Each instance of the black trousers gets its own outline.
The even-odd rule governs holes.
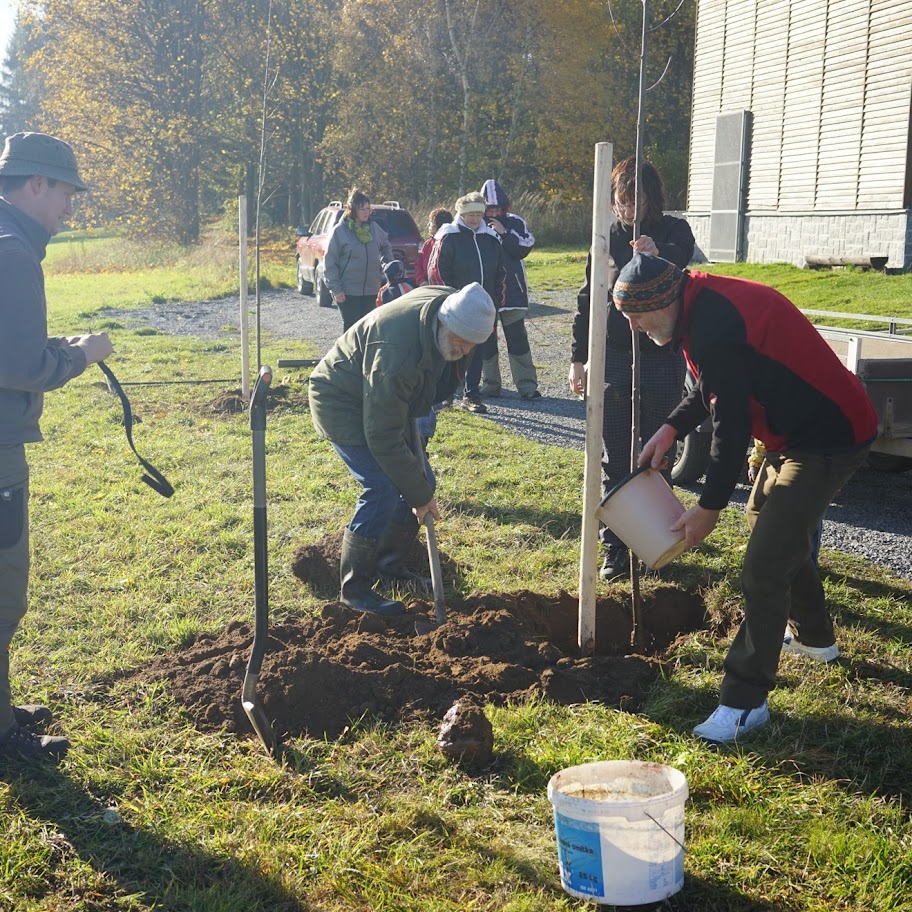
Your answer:
[[[376,294],[363,296],[347,295],[345,301],[337,304],[343,319],[343,332],[350,328],[355,323],[374,309],[376,305]]]

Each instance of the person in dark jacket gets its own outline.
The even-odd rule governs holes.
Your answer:
[[[631,454],[632,338],[626,319],[611,306],[610,292],[621,270],[638,251],[657,255],[683,269],[692,259],[695,241],[687,221],[664,214],[664,186],[658,171],[647,161],[642,164],[642,202],[641,236],[634,241],[633,234],[636,176],[636,159],[630,156],[615,167],[611,177],[612,205],[617,219],[610,229],[609,250],[613,262],[610,267],[603,423],[602,491],[603,496],[629,473]],[[651,437],[680,398],[684,386],[685,368],[681,353],[643,339],[640,345],[640,428],[643,441]],[[571,367],[568,378],[572,392],[581,396],[585,389],[584,365],[588,358],[591,264],[591,253],[586,266],[586,281],[579,291],[572,331]],[[628,572],[629,561],[627,548],[612,531],[603,526],[599,534],[606,552],[600,574],[603,579],[612,579]],[[669,468],[665,478],[671,481]]]
[[[436,234],[429,265],[429,274],[431,283],[462,287],[472,282],[478,282],[485,288],[499,310],[503,306],[505,291],[505,274],[502,248],[497,234],[484,223],[485,202],[481,194],[474,191],[456,200],[457,219],[452,223],[443,225]],[[479,389],[482,367],[481,349],[476,349],[466,374],[463,401],[463,407],[478,414],[485,414],[488,410],[481,398]]]
[[[766,457],[751,490],[746,513],[751,531],[741,573],[745,617],[725,659],[719,706],[693,733],[709,742],[727,743],[769,722],[767,694],[775,685],[779,657],[785,643],[790,651],[825,663],[840,655],[812,551],[812,539],[829,502],[865,460],[877,433],[877,415],[860,380],[850,372],[804,315],[785,296],[760,283],[697,272],[685,274],[663,259],[640,253],[620,272],[613,291],[615,305],[634,330],[647,334],[657,345],[683,351],[697,384],[644,446],[638,463],[660,469],[671,446],[710,416],[714,436],[705,482],[698,503],[686,511],[671,529],[684,531],[688,546],[698,545],[713,530],[738,481],[752,436],[766,446]]]
[[[510,210],[510,200],[496,179],[488,179],[482,187],[481,193],[485,200],[485,222],[499,237],[503,250],[505,273],[505,302],[498,312],[498,319],[503,331],[514,385],[523,399],[532,400],[541,398],[536,371],[532,357],[525,322],[529,304],[528,288],[524,260],[534,248],[535,240],[524,219]],[[482,395],[496,397],[500,395],[502,386],[497,337],[496,332],[482,348]]]
[[[343,318],[343,332],[375,308],[378,291],[383,283],[382,266],[395,259],[386,232],[371,219],[371,206],[369,197],[355,187],[350,193],[344,207],[342,217],[331,232],[324,261],[325,280]]]
[[[12,706],[9,673],[9,645],[26,610],[29,569],[29,469],[24,445],[43,440],[39,425],[45,392],[61,387],[84,372],[88,365],[105,359],[113,350],[106,333],[60,338],[47,337],[47,306],[42,265],[48,242],[72,213],[73,196],[88,189],[79,177],[75,155],[68,144],[52,136],[31,132],[8,136],[0,161],[0,755],[58,759],[66,754],[70,743],[63,737],[38,734],[35,729],[52,721],[50,709],[39,705]]]
[[[311,374],[309,389],[310,410],[317,431],[328,440],[363,489],[353,517],[344,531],[340,565],[341,601],[358,610],[392,616],[404,610],[400,602],[383,598],[372,589],[379,574],[387,578],[407,578],[403,564],[426,513],[439,520],[433,477],[426,473],[420,442],[412,432],[415,420],[430,413],[432,404],[452,394],[476,345],[490,337],[496,312],[488,292],[475,282],[461,289],[426,285],[372,311],[340,337]]]

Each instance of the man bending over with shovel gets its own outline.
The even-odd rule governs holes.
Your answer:
[[[480,284],[473,283],[459,290],[444,286],[423,286],[368,314],[340,336],[310,377],[310,408],[317,432],[327,439],[363,489],[351,521],[344,531],[340,564],[341,602],[357,610],[392,616],[404,612],[402,602],[386,599],[372,589],[378,577],[403,582],[414,582],[415,576],[403,565],[426,513],[439,520],[432,475],[424,469],[425,461],[413,432],[414,420],[428,413],[433,403],[450,398],[461,381],[473,349],[492,335],[495,318],[495,303]]]

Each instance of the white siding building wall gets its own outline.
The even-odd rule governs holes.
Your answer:
[[[785,261],[803,265],[807,255],[846,256],[889,256],[888,267],[912,269],[912,223],[910,219],[910,106],[912,102],[912,0],[698,0],[691,137],[688,213],[700,246],[707,250],[712,194],[715,117],[745,109],[753,115],[742,248],[746,259],[759,262]]]

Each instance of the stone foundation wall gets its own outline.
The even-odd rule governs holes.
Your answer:
[[[746,214],[744,220],[746,242],[743,249],[745,261],[758,263],[785,262],[804,267],[806,255],[835,256],[888,256],[887,269],[912,270],[912,210],[899,211],[834,214]],[[709,213],[682,213],[692,227],[699,249],[705,255],[709,248],[710,218]]]

